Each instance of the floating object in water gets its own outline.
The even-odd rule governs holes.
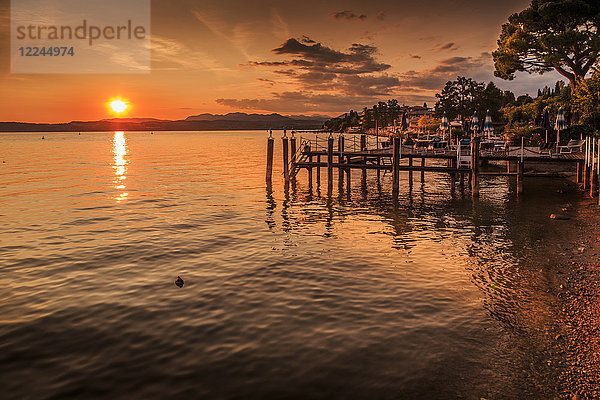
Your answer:
[[[81,135],[80,131],[78,134],[79,135]]]
[[[43,135],[41,139],[45,139],[45,137]]]
[[[558,214],[551,214],[550,217],[550,219],[561,220],[568,220],[571,218],[569,217],[564,215]]]
[[[176,286],[180,287],[179,288],[183,287],[184,283],[183,279],[179,276],[178,276],[175,282]]]

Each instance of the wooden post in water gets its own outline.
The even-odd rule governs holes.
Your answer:
[[[296,138],[294,135],[294,131],[292,131],[290,139],[290,161],[292,166],[294,166],[296,162]],[[292,182],[294,186],[296,182],[296,176],[292,177]]]
[[[272,178],[273,156],[274,144],[274,140],[271,136],[268,138],[267,147],[267,159],[266,176],[266,180],[267,184],[272,182]]]
[[[282,137],[283,153],[282,151],[283,157],[283,165],[284,179],[286,184],[290,183],[289,182],[289,157],[288,150],[289,152],[288,143],[288,139],[284,132],[284,136]]]
[[[400,153],[401,139],[398,137],[393,137],[393,145],[392,168],[392,174],[393,198],[397,199],[399,191],[399,173],[400,157]]]
[[[413,184],[413,173],[412,169],[409,169],[409,187],[412,188]],[[410,168],[411,167],[413,166],[413,159],[411,156],[408,160],[408,164]]]
[[[346,189],[347,197],[350,198],[351,194],[351,167],[350,169],[351,157],[347,155],[346,162],[348,166],[347,168],[347,172]]]
[[[317,187],[320,187],[321,180],[320,178],[321,174],[320,173],[321,169],[320,165],[316,167],[316,183]],[[319,165],[321,161],[321,156],[322,155],[318,154],[316,160],[316,161]]]
[[[424,183],[425,173],[425,172],[423,169],[421,172],[421,183]],[[425,159],[423,156],[421,159],[421,167],[425,167]]]
[[[328,186],[328,195],[331,195],[333,186],[333,154],[334,138],[329,136],[328,141],[327,156]]]
[[[367,147],[366,142],[366,135],[362,133],[360,141],[360,148],[361,152],[365,152]],[[367,172],[366,168],[362,168],[362,173],[361,184],[365,189],[366,187],[366,182]],[[363,164],[367,165],[366,164],[367,162],[367,158],[365,155],[363,158]]]
[[[471,148],[471,173],[472,195],[474,197],[479,197],[479,191],[480,187],[479,180],[479,146],[480,138],[476,136],[472,139]]]
[[[338,138],[338,149],[339,153],[338,158],[338,164],[342,164],[344,161],[343,155],[344,149],[344,136],[340,134]],[[339,192],[340,194],[343,190],[344,178],[344,168],[340,167],[338,169],[338,185]]]
[[[313,177],[312,172],[313,167],[308,167],[307,169],[308,177],[309,189],[313,190],[312,189],[313,185]],[[312,165],[313,157],[312,155],[310,155],[311,150],[311,146],[310,145],[306,145],[304,151],[308,152],[309,155],[308,158],[309,161]]]
[[[296,137],[294,137],[294,133],[292,130],[292,135],[290,139],[290,149],[291,161],[293,164],[296,160],[295,161],[296,151]]]
[[[457,174],[455,172],[451,172],[453,173],[450,173],[451,185],[451,190],[452,194],[454,194],[456,185]],[[458,158],[454,158],[449,160],[449,166],[452,168],[458,168],[459,164],[458,163]],[[459,177],[460,181],[461,189],[464,189],[464,174],[462,173],[461,172]]]
[[[517,194],[522,194],[523,190],[524,169],[524,162],[519,160],[518,162],[517,160]]]

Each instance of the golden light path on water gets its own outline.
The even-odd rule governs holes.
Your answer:
[[[125,157],[127,154],[128,149],[125,135],[123,131],[118,131],[114,133],[113,140],[113,144],[114,162],[113,167],[115,171],[115,178],[113,181],[115,188],[122,192],[114,198],[119,203],[127,199],[128,193],[125,191],[126,187],[125,182],[127,170],[127,166],[129,162]]]

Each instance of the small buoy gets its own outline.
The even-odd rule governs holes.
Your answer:
[[[78,134],[79,135],[81,135],[80,131]]]
[[[45,139],[45,137],[43,135],[41,139]]]
[[[183,287],[184,283],[183,279],[179,276],[178,276],[175,282],[176,286],[180,287],[179,288]]]
[[[571,218],[569,217],[564,215],[558,214],[551,214],[550,217],[550,219],[561,220],[568,220]]]

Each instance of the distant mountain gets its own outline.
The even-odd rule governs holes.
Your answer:
[[[66,123],[48,124],[44,123],[0,122],[0,132],[79,132],[125,130],[130,131],[205,131],[214,130],[218,131],[227,130],[304,129],[315,129],[322,128],[323,124],[330,117],[318,116],[285,116],[278,114],[260,114],[231,113],[223,115],[203,114],[188,117],[184,120],[165,120],[150,118],[114,118],[95,121],[73,121]]]
[[[331,118],[327,116],[306,116],[302,115],[296,116],[284,116],[276,113],[270,114],[251,114],[236,112],[238,113],[218,114],[208,114],[208,113],[187,117],[185,121],[239,121],[256,122],[260,121],[263,122],[282,123],[291,122],[298,120],[305,121],[321,121],[323,122]]]

